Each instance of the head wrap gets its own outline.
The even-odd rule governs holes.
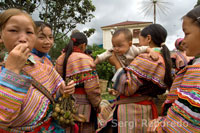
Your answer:
[[[179,38],[175,41],[175,45],[176,49],[179,49],[180,45],[184,38]]]

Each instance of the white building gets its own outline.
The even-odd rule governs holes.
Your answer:
[[[145,27],[151,24],[152,24],[152,22],[148,22],[134,21],[124,21],[126,22],[121,22],[119,23],[106,26],[101,27],[101,28],[103,31],[103,47],[104,49],[108,49],[112,48],[112,41],[111,43],[112,33],[118,28],[127,28],[132,31],[133,35],[133,43],[134,45],[138,45],[139,39],[138,41],[138,36],[141,30]]]

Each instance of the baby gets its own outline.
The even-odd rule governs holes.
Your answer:
[[[155,55],[152,49],[147,46],[136,47],[136,46],[132,44],[132,40],[133,38],[132,34],[130,30],[126,28],[120,28],[115,31],[112,37],[112,41],[113,49],[108,50],[105,52],[99,55],[97,55],[97,57],[94,62],[95,64],[96,65],[100,63],[105,61],[111,57],[113,52],[115,52],[114,53],[118,59],[122,66],[123,67],[125,67],[129,65],[135,57],[141,53],[148,52],[146,53],[150,53],[150,56],[152,56],[153,60]]]
[[[151,56],[153,60],[158,60],[158,58],[157,54],[155,54],[153,50],[147,46],[136,47],[136,46],[132,44],[132,40],[133,38],[132,34],[130,30],[126,28],[120,28],[115,31],[112,37],[112,41],[113,49],[108,50],[105,52],[99,55],[97,55],[97,57],[94,62],[95,65],[97,65],[97,64],[107,60],[108,59],[112,56],[112,54],[113,52],[119,61],[122,67],[126,67],[127,66],[132,62],[135,57],[141,53],[147,52]],[[118,92],[116,90],[112,89],[108,89],[109,93],[116,96],[118,95]],[[115,81],[116,77],[113,77],[112,81]],[[116,74],[118,72],[117,70]]]

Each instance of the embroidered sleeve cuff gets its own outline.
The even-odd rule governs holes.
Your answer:
[[[12,89],[19,92],[26,93],[27,93],[27,92],[31,85],[31,78],[27,76],[23,75],[20,75],[13,72],[4,68],[0,74],[0,85],[2,85]]]

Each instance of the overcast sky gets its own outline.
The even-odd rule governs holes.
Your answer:
[[[96,11],[92,14],[94,14],[95,18],[93,18],[91,22],[87,23],[84,25],[78,25],[77,29],[81,31],[83,31],[89,28],[95,28],[96,30],[95,34],[92,35],[89,39],[89,44],[102,44],[103,41],[102,36],[103,36],[102,32],[101,27],[125,21],[149,21],[153,22],[153,11],[148,13],[150,14],[145,16],[145,12],[142,12],[143,7],[145,7],[144,1],[146,1],[147,2],[152,0],[92,0],[92,1],[96,8]],[[163,5],[159,6],[168,14],[163,14],[161,10],[158,10],[157,14],[157,22],[165,27],[168,33],[168,37],[167,38],[166,43],[171,51],[174,47],[174,43],[177,37],[184,37],[184,35],[182,31],[182,19],[181,19],[186,13],[192,9],[197,2],[197,0],[159,0],[157,1],[164,2],[169,2],[165,4],[163,3],[159,3]]]

